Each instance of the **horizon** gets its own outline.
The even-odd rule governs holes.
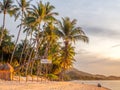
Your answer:
[[[102,0],[96,1],[98,0],[68,0],[61,1],[57,0],[46,0],[45,2],[49,1],[51,4],[55,6],[55,11],[59,13],[59,16],[56,17],[59,19],[61,19],[61,17],[65,17],[67,16],[71,18],[72,19],[77,19],[77,25],[81,27],[85,32],[88,37],[89,37],[90,41],[88,44],[83,43],[79,41],[77,41],[75,46],[76,48],[76,53],[77,53],[75,57],[76,61],[73,66],[81,71],[83,71],[88,72],[94,74],[111,75],[120,76],[120,72],[117,71],[120,69],[120,54],[119,56],[120,50],[120,39],[119,41],[120,35],[120,11],[119,13],[120,7],[120,0],[114,0],[116,1],[110,0],[105,0],[107,1]],[[16,26],[18,25],[20,21],[16,20],[18,21],[14,22],[14,19],[7,16],[6,23],[7,23],[6,26],[9,31],[10,29],[10,33],[14,35],[18,34],[18,30],[16,30]],[[22,33],[21,38],[22,40],[24,36],[24,35]],[[32,1],[34,3],[39,0],[36,0]],[[0,19],[2,20],[2,15],[0,15]],[[2,25],[2,21],[1,20],[0,25]],[[13,23],[11,24],[8,23]]]

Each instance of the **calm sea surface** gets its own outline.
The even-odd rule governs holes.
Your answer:
[[[90,81],[85,81],[79,80],[77,81],[78,80],[72,82],[81,83],[88,84],[97,85],[99,82],[101,85],[102,86],[108,88],[112,90],[120,90],[120,80],[105,80],[104,82],[104,80]]]

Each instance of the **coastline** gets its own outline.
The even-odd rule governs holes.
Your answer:
[[[72,82],[64,82],[50,81],[44,81],[40,82],[39,80],[39,82],[33,81],[35,82],[30,81],[26,82],[24,81],[18,82],[20,81],[5,81],[1,80],[0,83],[0,90],[111,90],[103,87],[98,87],[94,85],[82,84],[80,84]]]

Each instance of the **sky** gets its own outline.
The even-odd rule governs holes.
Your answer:
[[[119,73],[120,67],[120,23],[120,0],[41,0],[45,2],[49,1],[52,5],[54,5],[56,9],[54,10],[57,12],[59,12],[59,16],[56,17],[60,19],[62,18],[60,17],[65,17],[67,16],[71,18],[72,19],[77,19],[77,26],[81,26],[84,31],[89,38],[89,43],[87,44],[80,41],[77,41],[75,46],[76,48],[76,57],[75,55],[76,62],[74,63],[74,67],[82,71],[88,72],[94,74],[113,75],[120,76],[120,71]],[[10,16],[7,16],[7,21],[6,19],[7,24],[6,27],[10,29],[10,33],[17,35],[17,32],[16,27],[19,23],[19,21],[15,22],[8,17]],[[2,15],[0,15],[0,25],[2,25]],[[33,4],[40,0],[33,0]],[[21,39],[23,36],[24,35],[21,35]]]

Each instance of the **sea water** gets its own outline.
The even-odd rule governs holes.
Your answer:
[[[103,88],[104,87],[108,88],[112,90],[120,90],[120,80],[93,80],[95,81],[91,80],[89,81],[87,80],[76,80],[72,82],[78,83],[82,83],[87,84],[96,85],[97,86],[99,82]]]

